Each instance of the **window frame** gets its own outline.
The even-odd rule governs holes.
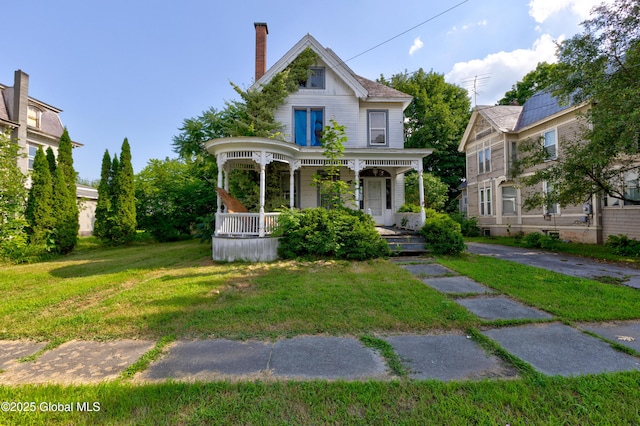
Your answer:
[[[491,146],[486,146],[482,143],[482,148],[477,150],[477,158],[478,174],[491,173]]]
[[[547,154],[548,159],[547,157],[546,161],[552,161],[558,159],[558,145],[557,130],[558,129],[554,128],[549,130],[542,133],[543,147]],[[555,135],[553,139],[554,139],[553,144],[549,144],[547,136],[551,134]],[[550,156],[550,148],[553,147],[553,152]]]
[[[33,170],[33,167],[35,156],[39,147],[38,145],[30,144],[28,144],[27,147],[28,168],[28,170]],[[35,150],[34,151],[33,155],[31,155],[31,149]]]
[[[479,216],[493,216],[492,211],[491,188],[490,186],[484,186],[479,188]]]
[[[314,90],[322,90],[326,89],[326,68],[319,66],[313,66],[309,67],[306,80],[300,81],[299,85],[299,89],[307,90],[305,89]],[[321,71],[321,86],[313,86],[311,81],[314,81],[312,77],[314,72],[318,72],[316,71]]]
[[[367,128],[368,146],[389,146],[389,110],[385,109],[368,109],[367,112]],[[384,120],[385,126],[384,128],[378,127],[372,127],[372,114],[380,114],[380,113],[384,114]],[[385,139],[384,143],[373,142],[372,135],[372,130],[383,130]]]
[[[325,123],[325,108],[317,106],[294,106],[292,110],[292,129],[293,141],[296,145],[304,147],[321,147],[321,136],[316,135],[316,144],[313,143],[314,139],[311,133],[311,111],[320,111],[322,115],[322,128],[321,133],[324,129]],[[305,143],[303,144],[298,143],[297,137],[296,114],[297,111],[306,111],[306,130]]]
[[[517,215],[517,209],[518,203],[517,205],[518,198],[517,187],[510,185],[501,187],[502,199],[502,215],[512,216]],[[509,203],[513,205],[513,211],[505,212],[505,203]],[[507,197],[505,195],[505,189],[513,190],[515,192]]]
[[[31,105],[28,106],[27,117],[27,125],[31,127],[38,128],[42,127],[41,126],[41,119],[42,111],[38,108]]]

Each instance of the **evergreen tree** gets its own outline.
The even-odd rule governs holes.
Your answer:
[[[66,179],[61,167],[57,167],[53,179],[53,187],[52,206],[54,214],[54,218],[53,237],[55,249],[57,252],[65,254],[71,252],[77,243],[77,235],[78,231],[77,224],[77,207],[75,197],[71,198],[68,191]]]
[[[32,181],[32,185],[29,192],[26,213],[26,218],[29,225],[30,240],[32,244],[37,245],[49,246],[51,235],[53,231],[54,223],[52,200],[53,196],[52,179],[50,172],[49,165],[42,147],[39,147],[34,158],[33,169],[31,177]]]
[[[65,241],[73,241],[73,245],[69,251],[71,251],[77,242],[77,237],[79,229],[79,211],[77,203],[76,173],[73,166],[72,149],[71,139],[66,128],[65,128],[59,140],[57,168],[61,169],[67,189],[67,197],[70,199],[68,205],[72,208],[73,215],[67,217],[65,213],[65,220],[70,221],[58,230],[58,238]],[[60,235],[62,231],[70,233],[67,235]]]
[[[114,242],[122,243],[132,241],[135,237],[137,223],[136,218],[135,192],[134,185],[134,175],[131,160],[130,146],[126,137],[122,145],[120,156],[120,162],[119,167],[116,171],[116,177],[114,185],[113,212]]]
[[[17,143],[12,142],[8,134],[0,132],[0,182],[3,182],[0,186],[0,256],[14,257],[19,256],[19,252],[26,246],[26,237],[25,230],[26,222],[24,217],[25,209],[26,190],[24,184],[25,178],[16,163],[19,148]]]
[[[53,179],[57,165],[56,167],[56,160],[55,155],[52,148],[49,145],[46,150],[46,156],[49,166],[50,173]]]
[[[102,162],[100,183],[98,187],[98,198],[95,213],[94,229],[93,234],[100,239],[107,239],[109,227],[109,216],[111,212],[111,205],[112,203],[110,185],[111,159],[108,150],[105,150]]]

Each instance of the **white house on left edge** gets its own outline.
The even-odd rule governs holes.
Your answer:
[[[29,96],[29,75],[18,69],[14,74],[14,86],[0,85],[0,131],[10,130],[12,140],[16,141],[20,148],[20,154],[17,160],[20,169],[27,177],[32,169],[34,156],[39,146],[45,150],[50,146],[57,157],[58,143],[64,129],[59,116],[62,110],[38,100]],[[90,235],[93,231],[97,195],[97,189],[77,184],[77,197],[80,209],[79,218],[80,228],[79,235]],[[84,146],[78,142],[72,141],[73,148]],[[28,187],[31,179],[27,179]]]

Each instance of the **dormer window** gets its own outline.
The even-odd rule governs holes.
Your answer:
[[[40,127],[40,123],[41,111],[34,107],[30,106],[28,107],[27,124],[29,126],[38,128]]]
[[[308,71],[308,76],[306,80],[300,82],[299,89],[325,89],[325,68],[321,67],[310,67]]]

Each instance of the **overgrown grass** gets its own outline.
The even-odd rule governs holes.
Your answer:
[[[541,378],[534,380],[522,380],[443,383],[434,381],[404,382],[260,382],[234,383],[222,382],[202,384],[169,383],[141,386],[114,383],[95,386],[38,386],[0,387],[0,401],[35,401],[38,406],[43,402],[73,403],[80,402],[100,402],[100,412],[0,412],[0,422],[11,424],[257,424],[488,424],[496,425],[549,424],[638,424],[639,418],[637,402],[640,398],[640,373],[632,372],[572,378]]]
[[[466,254],[458,257],[442,257],[437,259],[439,263],[490,287],[527,304],[544,310],[562,319],[569,321],[599,321],[640,319],[640,291],[629,287],[602,283],[586,279],[568,276],[551,271],[490,257]]]
[[[170,335],[180,338],[201,338],[212,337],[245,338],[252,337],[271,338],[301,334],[357,335],[372,332],[400,332],[458,328],[463,329],[476,323],[475,317],[446,297],[424,285],[409,273],[384,261],[358,262],[276,262],[268,264],[226,264],[211,262],[209,246],[190,241],[184,242],[146,245],[124,248],[91,248],[63,258],[36,264],[4,267],[0,282],[4,302],[0,306],[0,339],[28,338],[38,340],[145,338],[155,339]]]

